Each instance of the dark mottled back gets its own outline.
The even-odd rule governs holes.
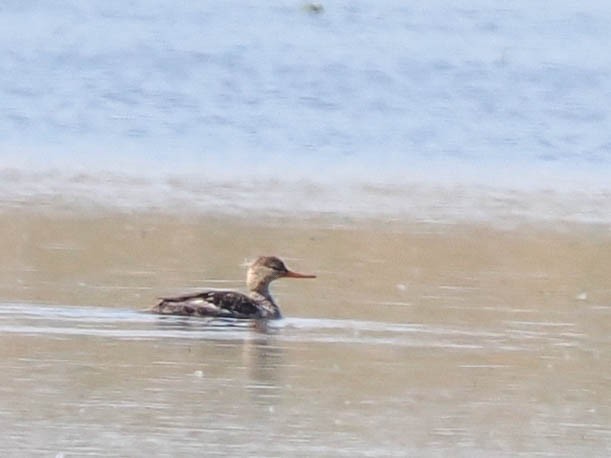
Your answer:
[[[242,318],[256,318],[261,317],[264,311],[252,298],[240,293],[229,291],[207,291],[200,293],[187,295],[170,298],[163,298],[152,310],[153,313],[176,315],[191,316],[208,316]]]

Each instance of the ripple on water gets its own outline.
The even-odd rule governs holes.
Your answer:
[[[199,339],[230,340],[252,340],[267,337],[286,343],[315,343],[357,345],[385,345],[401,347],[430,348],[471,351],[493,349],[505,351],[514,351],[545,343],[556,345],[574,345],[583,334],[570,332],[571,323],[545,323],[535,329],[535,322],[512,322],[504,329],[492,329],[411,323],[398,323],[345,319],[289,318],[270,323],[262,330],[250,321],[227,319],[206,319],[153,315],[142,311],[97,307],[79,307],[32,304],[0,303],[0,332],[7,334],[62,336],[93,336],[111,339],[130,340],[146,340],[171,339],[175,341]],[[556,332],[550,334],[549,330],[562,329],[562,342]]]

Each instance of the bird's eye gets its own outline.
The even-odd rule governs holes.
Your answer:
[[[284,272],[286,269],[284,265],[280,263],[276,262],[274,262],[270,264],[270,268],[277,271]]]

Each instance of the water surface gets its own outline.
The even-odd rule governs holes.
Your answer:
[[[0,447],[2,455],[135,456],[265,455],[270,456],[400,456],[411,455],[493,456],[607,456],[611,447],[609,373],[611,292],[608,285],[611,253],[608,231],[597,227],[496,229],[482,225],[387,224],[383,227],[362,221],[257,222],[238,218],[170,217],[166,214],[43,212],[6,209],[0,226],[3,257],[0,263],[0,399],[3,406],[0,424],[4,437]],[[209,287],[240,288],[243,284],[243,257],[272,252],[282,255],[293,268],[318,273],[316,281],[277,281],[272,288],[286,317],[263,332],[251,325],[157,316],[141,312],[159,296]]]
[[[582,456],[611,456],[611,338],[611,154],[611,62],[609,56],[611,9],[607,3],[558,1],[544,9],[523,0],[507,4],[434,0],[419,4],[387,0],[368,5],[334,0],[315,15],[299,2],[194,2],[65,0],[52,2],[2,1],[0,24],[0,449],[1,456]],[[296,270],[318,274],[316,282],[278,282],[272,287],[286,319],[264,331],[250,326],[141,314],[157,297],[209,288],[242,288],[245,261],[261,254],[277,254]]]

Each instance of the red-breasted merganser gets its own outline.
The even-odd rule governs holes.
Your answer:
[[[269,292],[269,283],[279,278],[316,278],[316,276],[297,273],[287,269],[283,261],[276,257],[258,257],[248,268],[246,282],[249,293],[245,294],[231,291],[208,291],[169,298],[164,298],[150,311],[154,313],[173,315],[211,317],[222,317],[242,319],[278,319],[282,317],[280,310]]]

